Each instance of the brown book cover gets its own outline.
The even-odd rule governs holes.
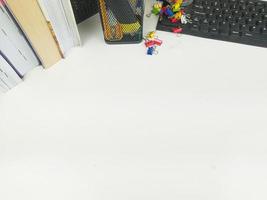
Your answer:
[[[41,61],[44,67],[47,68],[53,65],[57,62],[62,58],[60,50],[56,40],[55,39],[53,33],[48,25],[46,20],[38,4],[37,0],[5,0],[6,3],[9,9],[12,13],[26,35],[37,54]]]

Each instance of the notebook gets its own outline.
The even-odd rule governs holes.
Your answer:
[[[45,18],[37,1],[38,0],[5,0],[6,4],[25,34],[29,40],[32,46],[39,58],[43,66],[47,68],[53,65],[59,61],[62,57],[60,53],[60,50],[54,38],[53,34],[48,26]]]
[[[5,53],[5,54],[8,58],[14,65],[16,69],[21,77],[23,76],[29,71],[35,67],[39,65],[39,61],[30,45],[25,37],[25,36],[20,28],[12,16],[7,9],[7,8],[4,2],[0,0],[0,50]]]

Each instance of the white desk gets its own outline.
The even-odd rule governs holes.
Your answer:
[[[156,56],[147,56],[143,44],[133,45],[109,46],[104,43],[98,16],[79,26],[84,43],[83,47],[74,49],[65,60],[45,72],[39,68],[28,75],[23,83],[7,94],[0,97],[0,199],[7,200],[48,200],[137,200],[163,200],[215,200],[266,200],[267,170],[267,122],[267,49],[186,36],[178,37],[170,33],[158,32],[158,36],[165,42]]]

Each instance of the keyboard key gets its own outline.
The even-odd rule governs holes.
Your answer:
[[[218,33],[218,28],[215,26],[211,26],[209,31],[211,32],[209,33],[216,34]]]
[[[240,36],[238,31],[236,31],[232,30],[231,32],[231,36],[234,37],[239,37]]]
[[[199,29],[199,25],[197,24],[192,24],[191,26],[191,30],[196,31],[200,30]]]
[[[229,23],[224,21],[224,22],[221,23],[220,28],[220,34],[225,36],[228,35],[229,35],[229,29],[230,31],[229,27]]]

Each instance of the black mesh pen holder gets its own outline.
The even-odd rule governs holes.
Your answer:
[[[76,21],[78,24],[80,23],[86,19],[92,16],[98,12],[98,5],[97,1],[99,0],[71,0],[71,3],[75,17]]]
[[[143,37],[143,26],[144,4],[144,0],[98,0],[101,19],[105,41],[110,44],[137,43],[141,42]]]

